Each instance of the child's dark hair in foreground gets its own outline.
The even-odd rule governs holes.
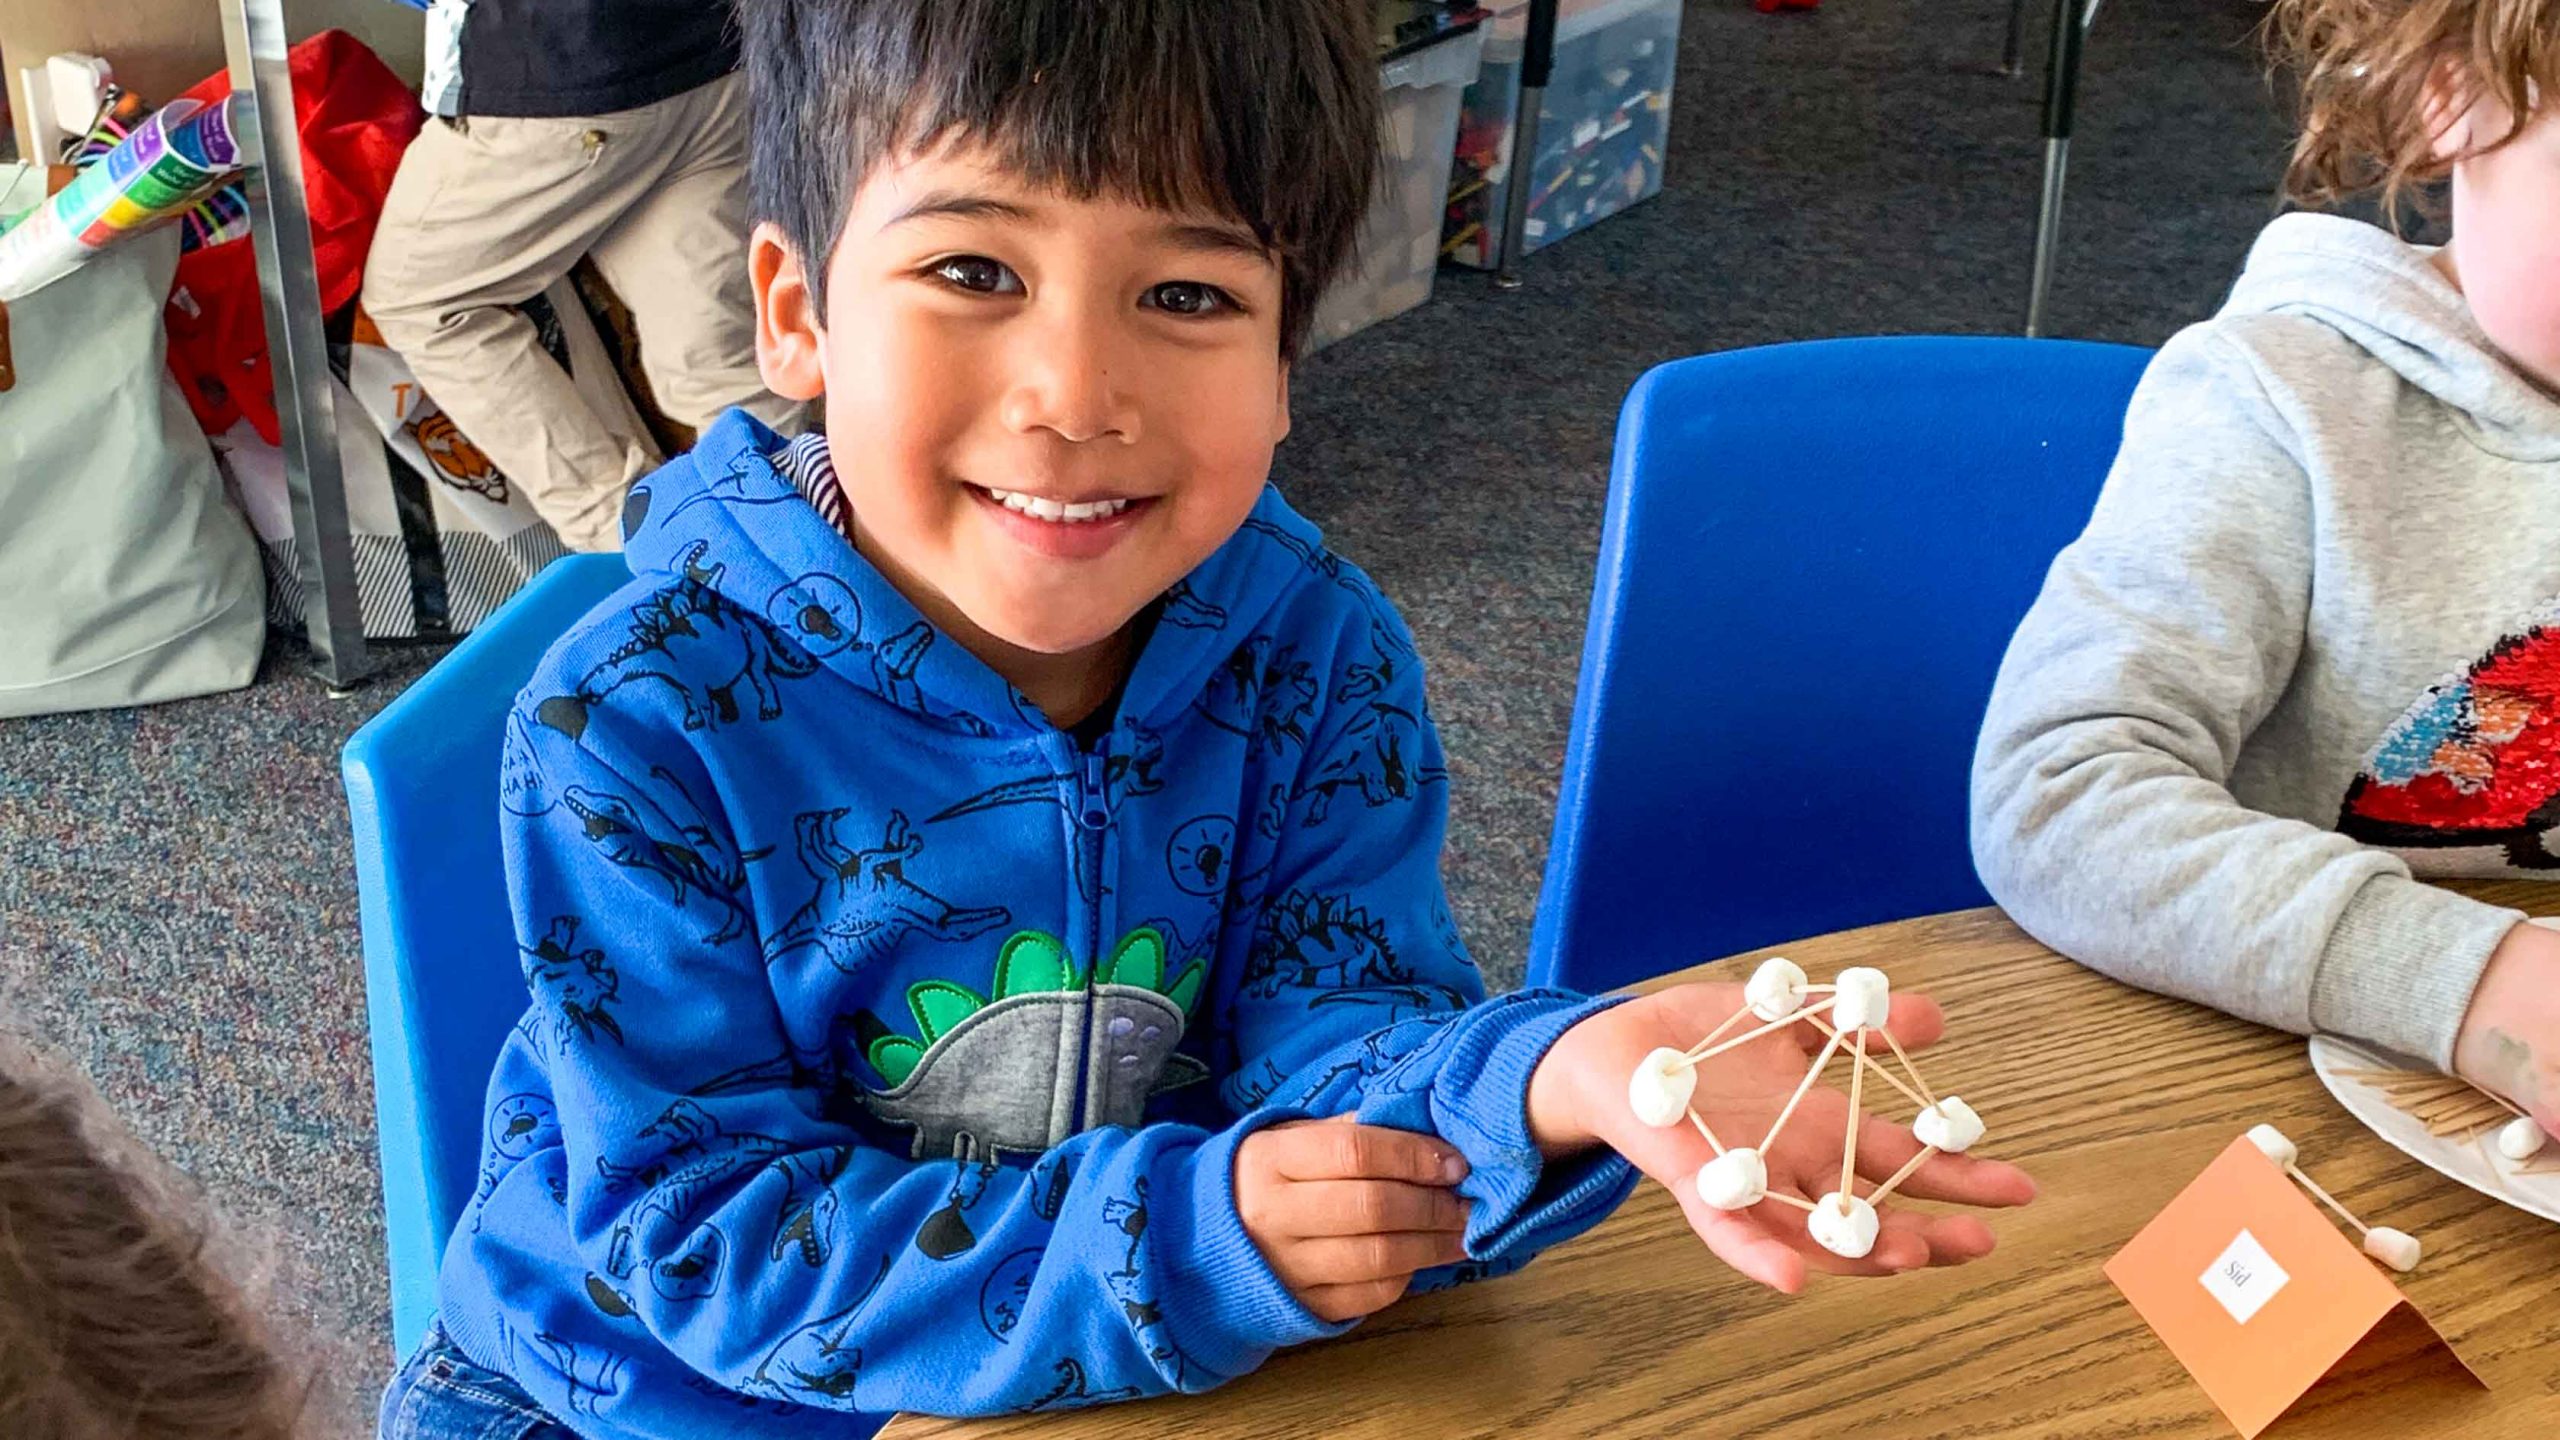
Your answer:
[[[84,1080],[39,1058],[28,1046],[0,1031],[0,1434],[15,1440],[285,1440],[293,1433],[297,1396],[241,1298],[207,1260],[205,1231],[182,1187],[122,1129]]]

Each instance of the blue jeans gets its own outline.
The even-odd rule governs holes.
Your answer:
[[[475,1364],[451,1343],[439,1323],[387,1386],[381,1409],[379,1440],[578,1440],[574,1433],[547,1413],[510,1378]]]

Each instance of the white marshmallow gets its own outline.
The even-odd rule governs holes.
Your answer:
[[[1976,1112],[1959,1097],[1950,1095],[1941,1098],[1935,1105],[1921,1111],[1913,1127],[1915,1137],[1924,1144],[1945,1153],[1962,1153],[1980,1140],[1985,1132],[1984,1124]]]
[[[1667,1047],[1655,1049],[1643,1059],[1629,1080],[1629,1104],[1636,1117],[1646,1125],[1660,1127],[1677,1125],[1688,1112],[1688,1104],[1696,1083],[1695,1068],[1681,1051]]]
[[[2272,1161],[2281,1168],[2294,1166],[2299,1158],[2298,1147],[2272,1125],[2261,1124],[2251,1127],[2246,1137]]]
[[[2365,1253],[2397,1271],[2408,1272],[2417,1265],[2421,1256],[2421,1246],[2417,1238],[2402,1231],[2387,1227],[2372,1227],[2365,1234],[2362,1247]]]
[[[1767,1194],[1767,1174],[1765,1162],[1758,1150],[1745,1147],[1728,1150],[1702,1166],[1696,1177],[1696,1187],[1701,1201],[1712,1208],[1728,1211],[1744,1209],[1761,1202]]]
[[[1772,957],[1757,968],[1746,985],[1746,1002],[1755,1015],[1766,1021],[1778,1021],[1793,1013],[1803,1005],[1808,979],[1804,970],[1782,957]]]
[[[2529,1117],[2518,1117],[2501,1128],[2496,1137],[2498,1151],[2510,1160],[2523,1161],[2531,1158],[2542,1149],[2548,1137],[2538,1122]]]
[[[1837,1003],[1831,1018],[1835,1028],[1846,1031],[1884,1026],[1890,1003],[1890,983],[1884,972],[1868,967],[1851,967],[1840,972],[1835,979]]]
[[[1855,1259],[1864,1258],[1872,1251],[1880,1230],[1880,1219],[1876,1210],[1867,1200],[1833,1192],[1823,1196],[1807,1217],[1810,1236],[1826,1249],[1845,1258]]]

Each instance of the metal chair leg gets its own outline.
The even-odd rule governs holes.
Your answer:
[[[281,0],[221,0],[220,13],[232,87],[254,115],[255,126],[239,138],[252,164],[246,192],[253,216],[252,238],[275,383],[278,416],[313,670],[334,695],[347,691],[375,669],[363,632],[331,386],[287,53],[287,32]]]
[[[1525,227],[1539,141],[1539,123],[1544,91],[1551,78],[1560,0],[1530,0],[1525,25],[1518,112],[1509,167],[1509,191],[1502,221],[1499,256],[1493,283],[1498,290],[1517,291],[1523,284],[1520,267],[1526,245]]]
[[[2078,0],[2056,0],[2043,115],[2044,173],[2024,334],[2032,338],[2044,334],[2051,277],[2058,255],[2061,213],[2068,154],[2076,106],[2076,91],[2087,26],[2097,13],[2095,2],[2083,10]]]
[[[1523,86],[1520,92],[1520,107],[1514,133],[1510,181],[1502,227],[1498,268],[1493,282],[1498,290],[1515,291],[1523,285],[1520,268],[1526,246],[1525,226],[1533,184],[1534,161],[1540,137],[1540,111],[1543,101],[1543,86]]]
[[[2027,0],[2011,0],[2001,67],[2003,74],[2013,78],[2020,76],[2023,70],[2023,50]]]

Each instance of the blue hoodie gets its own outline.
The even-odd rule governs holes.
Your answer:
[[[452,1340],[586,1435],[843,1434],[843,1411],[989,1414],[1207,1388],[1253,1369],[1275,1348],[1335,1334],[1286,1292],[1241,1226],[1230,1174],[1239,1141],[1274,1121],[1339,1114],[1445,1138],[1470,1160],[1468,1264],[1422,1276],[1418,1289],[1508,1269],[1607,1215],[1634,1180],[1607,1152],[1546,1172],[1525,1128],[1525,1084],[1548,1045],[1601,1002],[1545,991],[1487,1000],[1448,913],[1438,872],[1447,785],[1410,634],[1374,586],[1268,490],[1241,530],[1163,599],[1106,737],[1084,749],[995,673],[922,619],[776,468],[777,437],[736,411],[634,491],[625,519],[634,580],[556,643],[511,712],[500,799],[509,889],[532,1003],[493,1073],[481,1181],[445,1256],[440,1297]]]

